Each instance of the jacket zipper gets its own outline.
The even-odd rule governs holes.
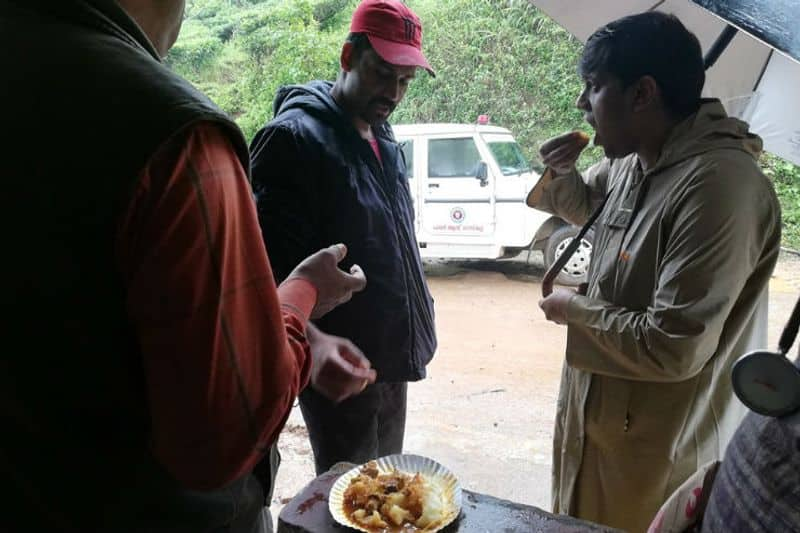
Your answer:
[[[392,216],[395,236],[399,243],[405,243],[408,249],[413,253],[415,240],[410,238],[404,225],[397,222],[402,219],[397,212],[396,200],[397,196],[397,187],[401,186],[400,182],[389,184],[383,166],[370,147],[370,154],[376,162],[380,180],[380,187],[388,202]],[[409,263],[412,259],[404,252],[402,265],[404,278],[408,288],[410,284],[417,300],[421,305],[429,323],[433,323],[433,319],[428,310],[428,306],[422,286],[423,281],[419,278],[417,270]],[[411,298],[409,297],[407,305],[407,310],[409,318],[411,361],[414,372],[420,372],[419,354],[416,344],[416,335]],[[396,151],[395,158],[401,157],[399,145],[393,144]],[[401,238],[400,232],[404,233],[405,239]]]

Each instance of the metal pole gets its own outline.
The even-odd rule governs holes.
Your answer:
[[[713,66],[735,36],[738,31],[736,27],[727,24],[726,26],[709,49],[704,58],[704,67],[707,70]]]

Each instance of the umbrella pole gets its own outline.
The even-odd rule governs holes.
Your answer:
[[[713,66],[735,36],[738,31],[737,28],[728,24],[723,30],[709,49],[704,58],[704,68],[707,70]]]

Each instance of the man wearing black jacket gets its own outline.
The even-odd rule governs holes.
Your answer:
[[[331,239],[348,245],[348,261],[356,262],[371,274],[366,290],[318,322],[308,335],[313,336],[319,330],[351,339],[369,359],[378,376],[376,384],[367,386],[361,394],[336,404],[309,387],[300,397],[300,404],[309,432],[318,474],[339,461],[360,462],[401,451],[405,424],[407,382],[425,378],[425,368],[436,348],[432,299],[427,289],[414,232],[413,207],[407,182],[405,160],[386,120],[403,97],[419,66],[434,74],[421,51],[421,27],[418,17],[400,1],[364,0],[354,13],[348,38],[341,51],[341,71],[335,83],[319,81],[280,89],[274,104],[275,118],[258,133],[252,144],[253,183],[261,227],[276,278],[282,280],[301,259]]]

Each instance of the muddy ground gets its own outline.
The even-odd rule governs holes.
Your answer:
[[[429,456],[450,468],[458,477],[465,488],[549,509],[552,424],[565,340],[565,329],[546,321],[537,306],[542,270],[541,256],[534,254],[529,265],[522,260],[434,263],[427,265],[428,281],[436,303],[439,350],[430,366],[427,380],[409,385],[409,409],[404,452]],[[274,514],[314,476],[313,459],[299,408],[295,407],[279,441],[283,461],[278,475],[272,508]],[[770,346],[774,347],[800,290],[800,257],[783,254],[770,285]]]

